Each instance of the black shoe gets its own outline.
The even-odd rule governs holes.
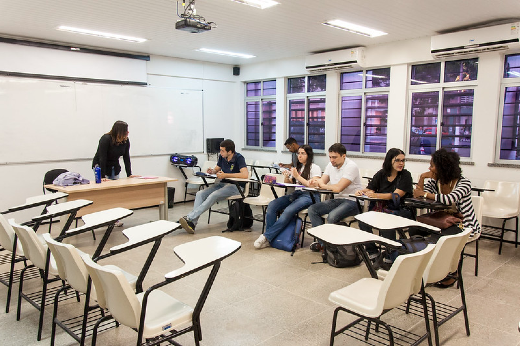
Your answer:
[[[314,252],[317,252],[322,251],[323,247],[319,242],[314,242],[310,244],[310,250]]]
[[[191,221],[185,216],[184,216],[179,219],[179,222],[181,225],[188,233],[193,234],[194,234],[195,230],[195,226],[192,221]]]

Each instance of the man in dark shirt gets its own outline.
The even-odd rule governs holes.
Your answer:
[[[289,169],[292,167],[296,167],[296,166],[298,162],[298,155],[297,155],[299,147],[300,147],[295,138],[290,137],[286,140],[284,144],[287,149],[288,150],[292,153],[291,164],[287,164],[279,163],[279,166],[285,168]]]
[[[236,185],[229,183],[217,182],[210,187],[197,192],[194,204],[194,209],[187,215],[179,219],[179,222],[187,232],[193,234],[199,217],[202,213],[209,209],[212,205],[219,201],[234,195],[240,194]],[[247,179],[249,174],[244,157],[239,153],[235,152],[235,145],[232,140],[227,139],[220,143],[220,154],[218,159],[217,166],[213,169],[208,169],[207,173],[216,175],[218,179],[233,178],[240,178]]]

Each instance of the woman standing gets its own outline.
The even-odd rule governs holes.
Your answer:
[[[460,166],[460,158],[458,154],[454,152],[449,152],[444,149],[439,149],[432,155],[430,163],[429,171],[421,174],[420,178],[414,193],[414,197],[421,197],[434,200],[447,206],[447,209],[451,209],[455,212],[462,214],[463,218],[462,222],[465,229],[469,227],[473,229],[471,236],[480,233],[480,226],[475,214],[471,198],[471,182],[463,176]],[[460,227],[456,226],[451,227],[441,231],[441,235],[449,235],[458,233],[462,231]],[[431,178],[425,185],[424,183],[425,178]]]
[[[298,212],[306,208],[312,204],[312,199],[310,193],[297,188],[292,194],[283,196],[272,201],[268,206],[266,214],[266,231],[254,243],[255,248],[260,249],[269,246],[269,244],[291,221],[296,216]],[[308,145],[301,145],[298,150],[298,162],[296,167],[292,167],[290,171],[288,170],[284,171],[286,183],[294,183],[309,187],[311,184],[311,179],[321,177],[321,170],[319,166],[313,163],[313,149]],[[313,197],[317,200],[321,197],[315,192]],[[277,215],[282,209],[283,211],[277,221]]]
[[[92,163],[92,169],[98,164],[101,169],[101,175],[103,182],[108,179],[117,180],[121,169],[119,162],[119,159],[122,155],[125,166],[127,177],[133,177],[131,169],[130,154],[129,155],[130,143],[128,137],[129,132],[127,123],[122,121],[116,121],[113,125],[111,131],[104,135],[100,138],[97,150]]]

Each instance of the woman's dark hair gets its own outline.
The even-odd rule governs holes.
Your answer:
[[[405,153],[400,149],[396,148],[393,148],[389,149],[385,157],[382,167],[385,176],[390,176],[392,172],[392,169],[393,159],[399,155],[405,155]]]
[[[128,125],[126,122],[122,121],[116,121],[113,125],[111,131],[107,134],[111,135],[113,145],[114,144],[119,144],[123,143],[127,140],[128,130]]]
[[[460,158],[459,154],[455,152],[450,152],[443,148],[442,148],[431,154],[432,162],[436,169],[437,178],[441,184],[448,184],[455,179],[459,179],[461,177]]]
[[[301,174],[302,177],[307,180],[311,178],[310,176],[310,172],[313,161],[313,150],[311,146],[307,145],[303,145],[297,150],[303,149],[306,153],[308,157],[304,168]],[[298,160],[296,168],[299,172],[302,166],[302,163]],[[295,179],[293,177],[293,182],[295,182],[296,183]]]

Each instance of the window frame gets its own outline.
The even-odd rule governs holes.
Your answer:
[[[343,97],[348,96],[361,96],[361,125],[359,151],[355,151],[347,150],[347,152],[356,155],[360,155],[378,157],[384,157],[388,148],[387,144],[388,142],[388,133],[386,134],[385,153],[365,151],[366,142],[365,144],[366,136],[366,124],[367,96],[378,95],[387,95],[388,104],[390,101],[390,91],[391,85],[387,87],[366,87],[366,81],[367,71],[377,70],[386,68],[390,69],[390,79],[391,77],[391,66],[381,66],[383,67],[369,68],[357,71],[344,71],[339,74],[339,88],[341,88],[341,73],[354,73],[358,72],[362,74],[361,88],[353,89],[339,90],[338,103],[339,101],[338,112],[337,135],[340,142],[346,146],[342,141],[342,107]],[[386,128],[388,128],[388,112],[387,115],[387,124]]]
[[[327,99],[326,94],[326,85],[325,90],[314,92],[307,92],[309,86],[308,81],[309,77],[324,75],[327,76],[327,74],[315,74],[303,76],[296,76],[286,77],[284,81],[287,87],[285,96],[286,110],[285,130],[286,138],[294,136],[290,132],[291,113],[290,102],[296,100],[304,100],[304,143],[297,142],[300,144],[309,144],[309,99],[323,98],[326,108]],[[289,79],[296,78],[301,78],[305,78],[304,92],[298,93],[288,93],[289,89]],[[326,123],[324,119],[323,149],[318,149],[313,146],[313,151],[323,153],[326,151],[325,145],[326,141]],[[326,116],[326,110],[325,112],[325,118]]]
[[[446,62],[475,59],[471,56],[462,58],[458,57],[452,59],[440,61],[441,65],[440,72],[440,83],[429,83],[412,85],[411,80],[411,76],[412,66],[417,65],[435,63],[430,61],[419,63],[409,64],[408,69],[407,84],[408,88],[407,115],[407,124],[405,138],[405,154],[411,158],[418,159],[425,159],[430,157],[426,154],[410,154],[412,119],[411,111],[413,107],[412,102],[412,97],[414,93],[421,92],[439,92],[439,102],[437,110],[437,133],[435,150],[441,149],[442,139],[442,125],[444,118],[443,110],[444,96],[444,91],[450,91],[468,89],[473,89],[473,105],[470,141],[470,152],[468,157],[460,157],[461,161],[472,162],[474,151],[474,133],[475,97],[478,93],[478,89],[479,83],[477,70],[477,79],[468,81],[455,81],[447,82],[444,80],[445,76],[445,66]]]
[[[244,147],[250,149],[259,149],[276,150],[276,128],[277,124],[276,119],[277,118],[276,114],[278,110],[276,99],[277,92],[272,95],[264,95],[264,82],[269,82],[274,81],[276,87],[276,79],[267,79],[263,80],[256,80],[248,81],[244,82],[244,116],[245,121],[244,132]],[[263,105],[266,101],[270,102],[274,102],[275,111],[274,120],[275,125],[274,134],[274,146],[264,146],[264,122],[263,111],[264,113]],[[247,104],[250,102],[259,102],[259,122],[258,131],[259,145],[257,146],[248,144],[248,111]],[[260,82],[261,88],[260,96],[247,96],[247,83],[256,83]]]

